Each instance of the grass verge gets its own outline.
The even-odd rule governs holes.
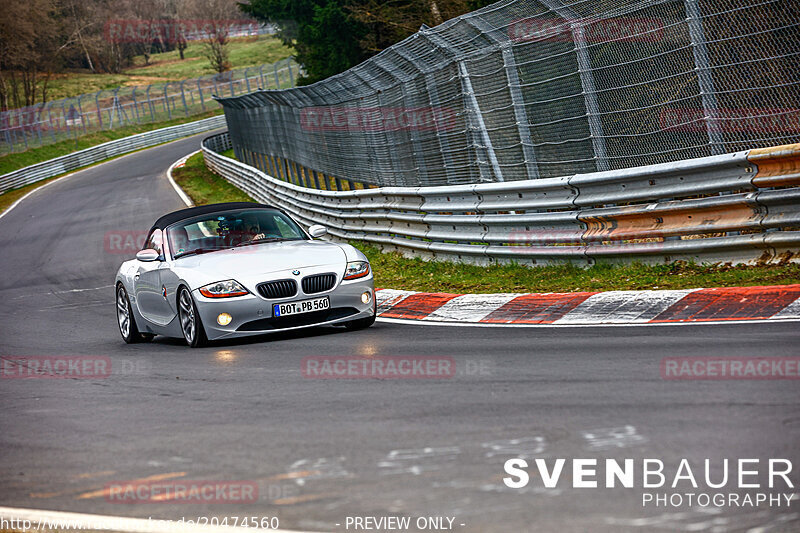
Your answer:
[[[205,164],[202,152],[189,157],[184,166],[174,169],[172,174],[174,180],[184,191],[196,205],[203,205],[211,203],[245,201],[256,201],[248,195],[222,178],[208,170]]]
[[[586,269],[571,265],[532,267],[511,264],[486,267],[448,262],[436,262],[405,258],[400,253],[385,253],[367,243],[354,241],[350,243],[360,249],[369,259],[373,267],[376,287],[433,292],[478,293],[515,292],[571,292],[617,290],[675,289],[742,286],[800,284],[800,264],[749,266],[732,266],[700,265],[683,262],[660,265],[631,264],[627,265],[597,265]],[[253,201],[247,194],[207,169],[201,153],[190,158],[185,166],[172,172],[175,180],[197,205],[231,201]]]

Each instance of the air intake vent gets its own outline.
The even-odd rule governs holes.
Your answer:
[[[297,285],[295,281],[291,279],[284,280],[280,280],[262,283],[257,286],[257,290],[264,298],[273,299],[292,297],[297,293]]]
[[[302,286],[304,294],[313,294],[328,291],[334,287],[336,280],[336,275],[332,273],[328,273],[322,274],[308,276],[302,279]]]

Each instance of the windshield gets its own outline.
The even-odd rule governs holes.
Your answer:
[[[270,209],[242,209],[205,214],[179,222],[169,227],[166,231],[173,257],[177,259],[182,256],[215,251],[245,245],[288,240],[303,240],[307,238],[301,228],[290,218],[281,212]]]

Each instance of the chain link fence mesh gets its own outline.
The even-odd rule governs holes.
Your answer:
[[[295,86],[298,67],[291,57],[275,63],[228,71],[223,73],[178,81],[142,86],[119,87],[21,108],[0,112],[0,154],[24,150],[71,139],[96,131],[113,129],[134,124],[162,122],[183,116],[191,116],[218,108],[211,95],[232,96],[245,94],[258,89],[283,89]]]
[[[800,131],[800,3],[793,0],[507,0],[421,31],[348,71],[309,86],[221,98],[236,155],[269,171],[288,164],[304,166],[307,172],[378,186],[430,186],[534,179],[639,166],[796,142]]]

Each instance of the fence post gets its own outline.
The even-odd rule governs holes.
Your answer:
[[[264,65],[265,64],[262,64],[259,69],[259,76],[261,81],[260,86],[262,89],[266,89],[266,84],[263,71]]]
[[[506,75],[509,85],[509,89],[515,117],[520,138],[520,141],[525,161],[528,179],[536,179],[540,177],[535,151],[531,138],[530,127],[524,100],[520,85],[519,75],[512,47],[508,43],[501,48]]]
[[[206,107],[204,101],[203,93],[201,83],[201,79],[199,76],[197,79],[197,86],[199,94],[201,105],[202,110],[205,111]]]
[[[56,132],[56,128],[54,127],[51,108],[50,107],[51,102],[47,102],[44,108],[47,112],[48,120],[53,140],[53,142],[57,142]]]
[[[172,118],[171,111],[171,107],[169,104],[168,96],[167,92],[169,84],[169,82],[168,82],[164,84],[164,89],[163,93],[164,97],[164,103],[165,109],[167,112],[169,120],[170,119]]]
[[[529,121],[525,107],[524,97],[522,92],[512,44],[506,35],[501,37],[495,34],[499,31],[479,17],[469,17],[464,19],[468,24],[472,26],[484,36],[490,39],[498,45],[500,49],[512,104],[526,167],[526,172],[528,179],[536,179],[540,177],[534,148],[531,138]]]
[[[246,87],[247,92],[250,93],[251,91],[250,83],[248,75],[249,68],[245,68],[244,75],[245,79]]]
[[[495,177],[495,181],[502,182],[504,181],[501,168],[495,154],[494,149],[472,86],[467,67],[465,61],[458,61],[458,67],[468,112],[472,120],[474,128],[478,129],[484,143],[483,147],[485,151]]]
[[[280,87],[280,80],[279,78],[277,62],[276,61],[273,65],[274,77],[276,85],[276,90],[281,88]]]
[[[180,84],[180,86],[182,101],[184,108],[185,112],[185,116],[189,117],[189,111],[186,100],[184,86],[186,80],[182,80]]]
[[[709,143],[712,155],[719,155],[725,153],[723,132],[719,129],[718,117],[718,106],[713,78],[710,68],[710,64],[703,27],[700,8],[697,0],[685,0],[686,17],[693,51],[701,98]]]
[[[580,79],[583,91],[589,129],[592,141],[597,171],[605,171],[610,169],[606,148],[605,138],[600,117],[599,105],[597,99],[596,90],[584,28],[581,22],[581,17],[570,8],[565,6],[561,0],[540,0],[544,5],[562,17],[569,23],[574,44]]]
[[[155,120],[154,115],[154,105],[151,98],[150,97],[150,91],[152,87],[152,85],[148,85],[147,91],[146,92],[146,96],[148,104],[148,109],[150,113],[151,117],[151,122]]]
[[[287,58],[286,61],[287,66],[289,75],[290,83],[290,87],[294,87],[294,76],[292,71],[291,62],[291,58]]]
[[[97,91],[95,94],[96,111],[98,118],[99,128],[102,129],[103,127],[103,123],[102,114],[99,102],[99,95],[101,91]]]
[[[84,134],[88,133],[86,124],[87,120],[84,119],[84,114],[83,112],[81,100],[84,95],[83,94],[78,96],[78,100],[77,101],[79,114],[81,118],[81,122],[83,127],[84,133]]]
[[[137,123],[141,123],[138,107],[138,103],[136,98],[136,94],[137,86],[133,86],[132,93],[133,104],[136,117]]]

